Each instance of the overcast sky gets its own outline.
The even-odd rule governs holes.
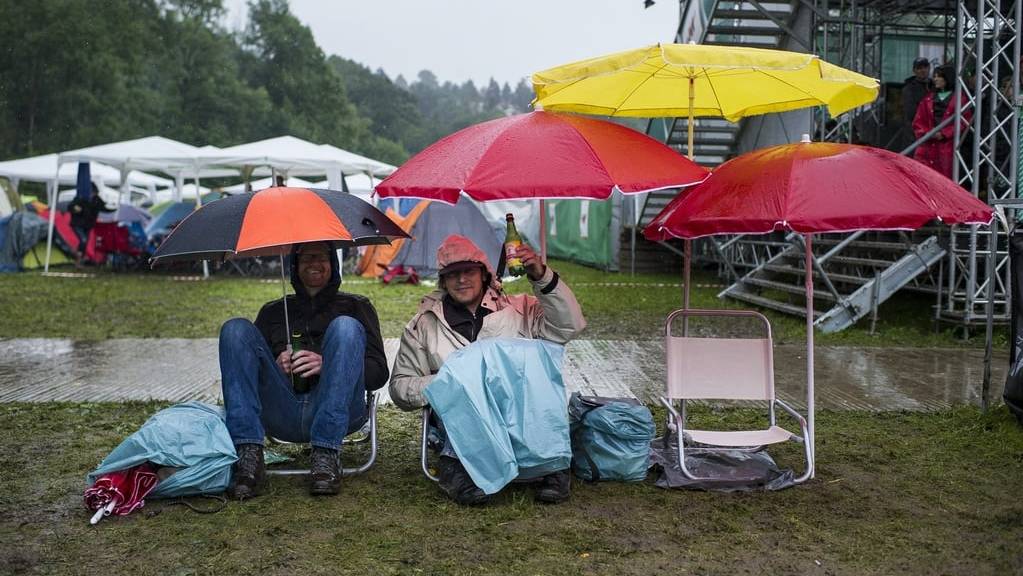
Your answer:
[[[678,0],[659,0],[646,10],[642,0],[312,0],[290,0],[291,11],[312,30],[318,44],[328,55],[337,54],[361,63],[374,70],[381,67],[392,79],[400,73],[412,82],[421,69],[430,69],[442,81],[461,83],[470,78],[479,86],[485,86],[490,77],[513,85],[533,72],[581,59],[662,42],[672,42],[677,25],[679,5]],[[228,26],[234,29],[244,24],[246,0],[225,0],[229,9]]]

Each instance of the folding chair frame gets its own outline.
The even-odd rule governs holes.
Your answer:
[[[434,482],[439,482],[439,477],[431,473],[428,460],[429,452],[429,435],[430,421],[432,414],[432,408],[428,405],[423,407],[422,412],[421,450],[421,456],[420,460],[422,470],[428,479]]]
[[[814,471],[814,458],[811,446],[807,419],[787,404],[775,397],[773,378],[773,356],[770,320],[758,312],[745,310],[720,310],[680,309],[670,313],[665,322],[665,349],[669,381],[666,386],[665,396],[660,397],[660,401],[668,409],[667,430],[665,435],[666,447],[672,430],[675,430],[678,438],[677,453],[680,468],[684,476],[692,480],[713,480],[717,478],[698,477],[687,468],[685,461],[685,442],[693,442],[690,435],[686,433],[686,396],[673,398],[671,388],[672,337],[671,326],[676,318],[683,317],[683,337],[688,337],[688,321],[690,317],[738,317],[755,318],[762,321],[765,329],[767,346],[771,356],[767,365],[771,372],[767,386],[768,392],[765,398],[754,398],[768,401],[770,427],[776,427],[776,406],[781,408],[800,425],[801,436],[790,433],[790,439],[803,445],[806,462],[806,469],[802,475],[794,479],[795,484],[802,483],[811,477]],[[701,442],[700,450],[715,451],[735,450],[752,452],[762,449],[764,445],[754,446],[742,446],[714,445]],[[680,406],[677,410],[673,401],[678,399]]]
[[[360,444],[370,442],[370,454],[368,460],[358,467],[342,469],[342,476],[347,477],[363,473],[372,467],[376,460],[378,449],[377,418],[377,395],[375,391],[368,391],[366,398],[368,416],[367,424],[369,429],[367,434],[352,440],[346,440],[345,444]],[[292,469],[274,469],[268,467],[266,471],[268,475],[286,476],[295,475],[308,475],[311,470],[298,468]],[[359,432],[354,432],[348,436],[356,435]]]

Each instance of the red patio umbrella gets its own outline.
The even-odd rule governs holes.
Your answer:
[[[607,199],[616,188],[624,193],[640,193],[659,189],[684,187],[702,181],[707,175],[707,171],[662,143],[620,124],[579,116],[538,111],[498,119],[471,126],[439,140],[412,158],[376,187],[376,193],[383,197],[414,197],[456,203],[462,191],[477,201],[520,199]],[[541,234],[541,253],[545,255],[545,234]],[[541,208],[541,223],[546,216]]]
[[[650,240],[663,240],[670,237],[690,239],[715,234],[760,234],[783,230],[807,233],[848,232],[862,230],[914,230],[932,220],[939,220],[947,224],[989,223],[992,212],[990,208],[943,175],[910,158],[878,148],[846,144],[803,142],[771,147],[745,154],[723,164],[703,183],[676,197],[643,231]]]
[[[792,231],[804,234],[806,271],[812,270],[812,234],[869,230],[913,230],[935,219],[948,224],[990,224],[993,212],[991,208],[936,171],[912,159],[877,148],[835,143],[812,143],[805,135],[803,142],[772,147],[745,154],[723,164],[702,183],[680,194],[644,229],[644,236],[654,242],[672,238],[691,239],[704,236],[724,234],[764,234],[776,231]],[[813,455],[814,424],[813,273],[805,273],[807,332],[807,385],[808,425]],[[687,308],[689,284],[687,259],[685,286]]]

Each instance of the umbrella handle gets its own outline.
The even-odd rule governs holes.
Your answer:
[[[98,523],[103,517],[109,515],[117,504],[116,498],[113,498],[105,505],[97,509],[96,513],[91,517],[90,521],[90,525],[94,525]]]

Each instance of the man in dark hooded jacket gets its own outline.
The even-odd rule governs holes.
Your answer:
[[[88,241],[91,230],[95,227],[100,212],[115,212],[115,209],[107,208],[99,194],[98,187],[92,182],[88,197],[76,196],[67,207],[71,215],[70,220],[71,227],[79,241],[78,245],[73,251],[76,267],[80,267],[87,248]]]
[[[366,419],[366,390],[378,390],[388,380],[388,370],[376,311],[366,297],[340,292],[339,264],[334,247],[325,241],[299,245],[291,259],[291,280],[297,294],[287,296],[287,313],[291,334],[286,330],[284,301],[278,299],[263,306],[254,323],[240,317],[227,321],[220,331],[219,351],[227,426],[238,454],[227,494],[240,500],[258,495],[265,483],[263,444],[265,434],[290,442],[308,442],[312,445],[310,493],[315,494],[337,494],[341,480],[340,449],[344,436],[362,426]],[[292,353],[287,346],[292,342],[300,344],[301,350]]]

